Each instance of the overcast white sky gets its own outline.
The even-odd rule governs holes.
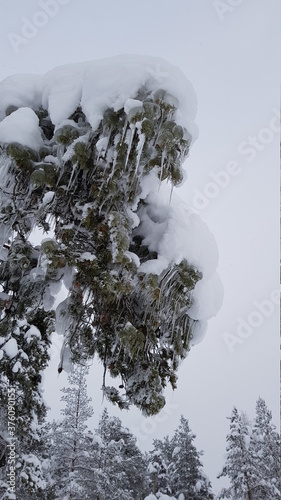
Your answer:
[[[222,484],[214,479],[222,466],[229,423],[227,419],[234,405],[253,416],[257,396],[263,397],[272,411],[274,423],[278,426],[279,406],[279,310],[273,290],[279,290],[279,134],[277,130],[279,103],[279,0],[226,0],[219,2],[208,0],[75,0],[50,0],[54,10],[42,16],[43,6],[48,4],[48,0],[1,0],[0,39],[1,54],[0,79],[15,73],[43,73],[57,65],[129,53],[159,56],[178,66],[192,83],[198,96],[198,116],[199,136],[186,163],[188,178],[184,187],[176,191],[186,202],[198,211],[215,236],[220,254],[219,271],[225,290],[224,304],[217,316],[210,321],[205,339],[192,350],[180,369],[178,388],[170,397],[170,403],[158,419],[146,421],[137,410],[119,414],[124,424],[138,433],[141,449],[148,449],[154,437],[160,438],[176,429],[181,414],[188,418],[192,430],[197,436],[196,445],[205,451],[204,466],[216,490]],[[89,386],[89,394],[94,398],[95,424],[102,410],[100,390],[101,381],[98,369]],[[58,400],[57,391],[66,383],[63,375],[57,380],[54,367],[48,371],[52,381],[46,393],[49,402]],[[231,351],[225,340],[225,333],[233,335],[232,341],[237,342]],[[270,300],[264,313],[258,311],[263,300]],[[239,326],[248,331],[248,337],[241,340]],[[200,192],[205,196],[199,201]]]

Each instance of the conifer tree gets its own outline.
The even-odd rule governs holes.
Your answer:
[[[45,320],[42,324],[43,311],[37,308],[36,283],[32,291],[27,279],[24,284],[17,290],[17,285],[14,280],[15,288],[13,295],[15,302],[21,303],[21,308],[27,307],[25,319],[19,319],[13,312],[9,312],[9,321],[1,321],[0,328],[7,330],[9,340],[2,338],[2,353],[0,381],[0,392],[1,408],[0,417],[1,429],[6,438],[10,437],[7,426],[9,402],[9,391],[13,391],[15,398],[13,424],[15,424],[14,435],[16,439],[16,491],[22,493],[26,499],[32,498],[33,493],[38,499],[46,486],[43,476],[42,465],[36,451],[41,447],[42,433],[41,428],[44,422],[46,414],[46,408],[41,395],[42,370],[47,366],[50,328],[52,323],[52,317],[50,313],[45,314]],[[10,469],[6,460],[2,472],[3,480],[1,490],[8,492],[8,487],[5,478]],[[19,253],[16,257],[16,245],[12,245],[15,252],[14,257],[21,258],[19,247],[17,249]],[[3,494],[5,498],[9,498],[9,493]]]
[[[89,450],[92,442],[92,435],[88,430],[86,422],[92,416],[93,411],[90,405],[90,400],[87,396],[86,376],[88,372],[87,368],[82,366],[78,366],[73,369],[69,376],[69,387],[62,389],[63,395],[61,400],[66,402],[66,406],[61,412],[63,416],[62,420],[45,425],[45,472],[49,487],[48,491],[48,495],[55,495],[55,498],[63,498],[66,500],[73,500],[83,498],[89,498],[87,491],[89,478],[91,474]]]
[[[245,498],[248,500],[264,500],[269,498],[276,499],[280,498],[280,438],[275,428],[271,422],[272,416],[263,399],[259,398],[256,404],[256,416],[254,422],[250,423],[246,413],[240,413],[234,407],[231,418],[230,432],[227,438],[228,443],[226,463],[221,474],[217,477],[228,476],[231,482],[231,487],[223,489],[218,498],[229,498],[238,499]]]
[[[202,452],[198,452],[193,443],[195,436],[191,431],[189,427],[188,420],[181,416],[180,423],[172,439],[165,437],[163,441],[159,440],[154,440],[154,449],[150,455],[148,470],[150,478],[150,486],[154,494],[161,493],[174,496],[178,498],[180,495],[191,500],[206,499],[212,499],[213,495],[211,489],[211,484],[203,471],[200,459]]]
[[[189,498],[191,500],[206,499],[213,498],[211,491],[210,484],[206,481],[206,477],[202,473],[202,464],[200,460],[202,452],[198,452],[193,442],[196,436],[191,432],[189,425],[188,420],[181,416],[179,428],[178,426],[173,437],[172,442],[174,449],[173,453],[174,471],[172,475],[175,495],[183,494],[185,498]]]
[[[176,186],[183,180],[182,163],[188,154],[192,137],[188,130],[177,123],[178,99],[160,87],[150,75],[149,84],[140,87],[117,111],[109,107],[105,109],[97,127],[93,129],[80,105],[60,126],[54,126],[48,110],[35,103],[33,109],[28,108],[28,117],[38,124],[41,146],[30,147],[16,142],[4,143],[0,158],[2,177],[0,212],[0,233],[2,246],[0,272],[2,314],[0,323],[1,343],[3,349],[10,342],[17,343],[19,356],[29,355],[21,344],[28,329],[36,327],[41,338],[38,349],[31,344],[32,356],[39,356],[34,366],[37,373],[47,361],[48,331],[52,327],[52,306],[58,285],[63,281],[69,287],[69,296],[63,307],[57,308],[56,325],[65,336],[64,349],[70,350],[72,362],[83,362],[96,353],[112,377],[121,377],[123,392],[106,385],[106,376],[103,381],[103,389],[106,397],[124,409],[133,403],[147,414],[155,414],[166,404],[161,390],[169,382],[176,387],[176,373],[180,360],[184,358],[190,348],[194,321],[188,314],[195,285],[202,277],[202,273],[184,258],[169,262],[161,273],[138,271],[142,263],[158,259],[157,247],[145,239],[153,225],[164,233],[170,217],[169,209],[157,211],[152,199],[143,195],[142,182],[146,176]],[[39,227],[49,236],[37,248],[29,242],[31,232]],[[5,364],[5,375],[10,379],[20,379],[21,369],[12,373],[14,363],[12,359],[10,369]],[[10,105],[6,110],[7,118],[15,116],[20,120],[22,110]]]
[[[228,498],[240,500],[244,498],[248,500],[255,500],[254,492],[255,484],[255,477],[257,472],[255,463],[252,459],[250,448],[250,443],[252,431],[252,427],[246,414],[244,413],[239,414],[238,410],[234,406],[230,419],[230,431],[227,437],[227,451],[226,462],[221,473],[218,477],[228,476],[231,482],[231,486],[222,490],[218,498],[220,499]]]
[[[92,470],[93,472],[92,487],[97,499],[102,500],[110,499],[117,500],[121,498],[125,500],[142,500],[147,492],[145,483],[146,479],[146,468],[144,458],[141,453],[136,444],[136,439],[127,429],[123,427],[119,418],[110,416],[105,408],[100,420],[96,435],[94,438]]]
[[[255,496],[258,500],[275,499],[281,498],[281,480],[280,457],[280,435],[276,432],[276,428],[272,423],[272,413],[267,407],[265,402],[262,398],[258,398],[256,405],[256,414],[254,422],[250,449],[253,458],[256,463],[256,467],[257,473],[255,479]]]
[[[153,451],[149,455],[148,475],[149,479],[150,488],[154,495],[158,492],[171,495],[173,493],[172,474],[174,470],[173,454],[174,448],[168,436],[167,436],[162,440],[156,438],[153,442]]]
[[[196,256],[189,260],[188,249],[171,256],[162,244],[177,211],[165,201],[162,205],[155,199],[161,186],[169,184],[171,192],[184,178],[182,164],[188,156],[194,130],[194,110],[189,114],[189,103],[183,105],[184,120],[174,70],[171,77],[161,61],[129,61],[125,58],[120,63],[122,68],[138,68],[136,80],[135,71],[129,70],[134,82],[124,95],[117,61],[94,66],[94,70],[108,72],[112,63],[119,76],[113,80],[118,88],[110,87],[112,95],[91,95],[89,100],[86,95],[95,79],[92,68],[79,66],[75,99],[57,87],[65,77],[65,68],[46,77],[29,79],[30,91],[22,88],[15,76],[7,99],[7,84],[0,85],[0,110],[1,130],[5,137],[0,137],[0,352],[2,366],[0,384],[1,405],[6,408],[8,383],[17,391],[19,470],[18,476],[33,495],[44,489],[41,464],[33,450],[40,449],[40,430],[46,411],[40,388],[41,374],[49,360],[50,335],[55,330],[64,336],[60,371],[67,356],[73,364],[84,364],[96,355],[105,367],[102,385],[104,396],[123,409],[135,404],[146,415],[157,414],[165,404],[163,390],[169,382],[175,389],[179,364],[192,346],[197,317],[193,310],[195,285],[203,276]],[[57,306],[55,299],[62,284],[68,289],[68,298]],[[31,235],[39,229],[45,234],[39,245],[33,245]],[[120,378],[118,389],[107,383],[107,375]],[[54,105],[52,91],[63,98],[59,106]],[[93,101],[99,102],[98,110],[93,121]],[[7,419],[3,417],[3,428],[7,430]]]

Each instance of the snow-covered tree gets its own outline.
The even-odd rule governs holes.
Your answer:
[[[35,383],[25,401],[30,401],[35,414],[41,411],[43,403],[36,391],[38,374],[48,359],[47,350],[54,298],[62,281],[69,290],[69,297],[56,308],[56,330],[65,335],[61,368],[66,357],[75,362],[83,362],[96,353],[104,365],[103,389],[105,396],[122,408],[134,403],[147,414],[156,414],[165,404],[162,390],[168,382],[176,387],[176,372],[179,364],[202,331],[207,319],[215,313],[220,300],[209,300],[213,307],[203,307],[219,281],[209,282],[215,270],[216,252],[212,258],[214,243],[196,217],[181,207],[170,204],[165,194],[167,184],[170,192],[183,181],[182,163],[187,156],[196,131],[193,121],[196,107],[193,89],[177,69],[159,59],[128,56],[114,59],[59,68],[42,77],[25,75],[6,79],[0,86],[0,140],[2,147],[0,160],[1,184],[0,217],[1,252],[0,273],[2,313],[0,327],[2,351],[7,354],[4,375],[13,381],[25,376],[27,358],[34,357]],[[48,236],[37,248],[30,243],[30,233],[40,227]],[[106,372],[121,379],[122,391],[106,385]],[[202,260],[203,233],[208,241],[208,258]],[[186,231],[191,245],[182,239]],[[199,306],[201,293],[205,302]],[[201,288],[195,288],[200,279]]]
[[[246,414],[245,413],[239,414],[238,410],[234,406],[230,419],[230,432],[227,437],[227,452],[226,463],[221,473],[218,477],[227,476],[230,478],[231,483],[231,487],[227,489],[223,489],[219,497],[220,498],[224,498],[239,499],[244,498],[249,500],[253,500],[252,477],[253,469],[249,451],[250,437],[252,432],[251,425]]]
[[[171,494],[173,490],[172,479],[172,474],[174,470],[173,454],[174,448],[168,436],[167,436],[162,440],[156,438],[153,442],[153,450],[149,455],[148,462],[149,460],[148,469],[149,482],[150,488],[154,494],[159,492],[167,494]]]
[[[230,480],[231,486],[222,490],[218,498],[220,499],[229,498],[239,500],[243,499],[252,500],[256,499],[254,492],[256,471],[256,465],[251,454],[250,445],[252,430],[251,424],[246,414],[237,412],[239,411],[234,406],[230,419],[230,431],[226,438],[227,442],[227,448],[226,461],[222,471],[218,477],[227,476]]]
[[[191,432],[187,418],[181,416],[179,428],[178,426],[172,439],[172,443],[174,448],[173,452],[174,472],[172,475],[173,486],[175,496],[183,494],[185,498],[197,500],[213,498],[209,482],[202,470],[202,464],[200,460],[202,452],[198,452],[193,442],[196,436]]]
[[[280,437],[271,421],[272,415],[262,398],[259,398],[256,404],[256,416],[254,422],[250,423],[248,416],[244,413],[240,413],[234,407],[230,420],[230,432],[227,438],[228,445],[227,450],[226,462],[221,474],[217,477],[225,476],[229,477],[231,484],[230,488],[224,488],[218,497],[222,499],[226,498],[254,500],[277,499],[281,498],[280,489]]]
[[[163,441],[159,440],[154,440],[154,448],[150,455],[148,470],[150,478],[150,486],[155,495],[159,493],[185,498],[191,500],[208,499],[212,499],[213,497],[209,480],[203,470],[200,458],[203,452],[198,452],[193,442],[196,436],[190,431],[188,420],[181,415],[180,424],[171,440],[167,436]]]
[[[93,472],[92,481],[92,498],[97,498],[100,500],[106,500],[109,498],[113,500],[117,500],[121,498],[125,500],[142,500],[147,492],[146,483],[146,464],[143,456],[136,444],[136,438],[132,435],[128,429],[123,427],[119,418],[115,417],[110,417],[106,409],[105,409],[101,417],[97,433],[94,437],[92,454],[93,458],[92,465]]]
[[[250,450],[252,457],[256,464],[256,471],[254,497],[259,500],[265,500],[269,498],[274,499],[281,499],[281,490],[280,445],[280,435],[276,432],[276,428],[272,423],[272,413],[267,407],[265,402],[262,398],[258,398],[256,405],[256,414],[254,422],[252,436],[250,446]]]
[[[7,334],[7,338],[1,337],[2,345],[2,352],[0,383],[0,398],[1,404],[0,419],[2,436],[8,440],[11,436],[8,430],[8,414],[10,394],[14,394],[14,403],[11,414],[14,420],[10,423],[14,424],[13,433],[16,449],[16,462],[11,464],[16,467],[16,490],[22,493],[26,499],[31,498],[33,494],[39,498],[46,485],[43,476],[42,465],[37,455],[37,451],[40,447],[42,438],[41,429],[46,413],[46,408],[41,396],[42,371],[47,366],[50,328],[52,323],[52,317],[50,313],[45,314],[42,322],[43,314],[41,309],[36,309],[37,298],[35,285],[33,292],[29,286],[28,280],[24,280],[26,289],[23,285],[17,289],[17,282],[13,282],[15,286],[11,299],[11,309],[0,323],[0,328],[2,335],[4,330]],[[26,301],[25,319],[20,319],[13,311],[13,300],[23,308],[25,297],[29,297],[31,302]],[[0,491],[9,498],[7,482],[3,479]],[[10,470],[10,465],[6,461],[2,471],[4,479]],[[20,249],[16,255],[16,244],[12,244],[15,259],[21,260]],[[4,272],[9,273],[8,265]]]
[[[62,389],[63,395],[61,399],[67,404],[61,412],[63,417],[62,421],[55,421],[51,424],[45,425],[45,455],[44,466],[46,478],[48,485],[48,495],[55,495],[55,498],[61,498],[72,500],[83,498],[91,498],[87,496],[88,480],[91,475],[90,458],[89,450],[92,443],[92,436],[87,427],[86,422],[92,416],[93,412],[87,393],[86,378],[88,371],[87,367],[78,366],[73,369],[69,376],[69,386]]]

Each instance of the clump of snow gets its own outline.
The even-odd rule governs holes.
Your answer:
[[[46,205],[52,202],[53,199],[55,194],[53,191],[48,191],[48,192],[44,194],[42,202],[43,205]]]
[[[155,192],[155,175],[151,174],[143,178],[142,185],[143,191],[139,196],[147,201],[149,206],[144,208],[140,216],[140,224],[136,232],[144,237],[143,243],[147,245],[150,251],[155,251],[158,255],[157,259],[148,260],[139,266],[139,272],[150,273],[160,275],[168,266],[170,262],[178,264],[184,259],[196,269],[202,272],[203,278],[197,282],[193,292],[193,303],[188,312],[189,316],[195,320],[200,320],[201,325],[196,325],[193,344],[198,343],[204,335],[206,328],[206,320],[216,315],[223,302],[223,288],[220,278],[216,272],[219,255],[215,239],[205,223],[174,193],[171,204],[167,202],[170,196],[169,185],[164,185]],[[150,177],[150,183],[147,182],[147,177]],[[157,181],[159,187],[159,178]],[[149,185],[151,190],[149,193]]]
[[[41,136],[41,132],[39,126],[39,119],[32,109],[24,107],[15,111],[4,119],[0,124],[0,142],[1,144],[16,142],[33,149],[37,151],[43,146],[43,140]]]
[[[138,267],[140,266],[140,260],[138,256],[133,252],[127,251],[126,252],[125,250],[124,255],[127,256],[130,262],[134,262],[137,268]]]
[[[130,112],[132,110],[136,108],[142,107],[143,106],[142,101],[141,101],[134,99],[128,98],[130,99],[127,99],[124,105],[124,109],[126,114],[128,115]]]
[[[96,258],[97,257],[89,252],[85,252],[80,256],[80,260],[82,261],[86,260],[87,261],[92,261],[96,259]]]
[[[12,338],[10,338],[2,348],[3,350],[10,359],[14,358],[18,353],[18,347],[16,339]]]
[[[132,228],[138,227],[138,226],[140,222],[140,220],[137,214],[130,209],[128,207],[127,212],[132,222]]]
[[[222,305],[223,299],[223,289],[221,281],[219,276],[216,272],[208,278],[204,277],[196,283],[193,293],[193,303],[188,311],[188,315],[192,318],[196,320],[205,320],[210,318],[215,315]]]
[[[63,279],[63,283],[65,287],[65,288],[69,290],[72,284],[75,272],[73,269],[67,266],[66,266],[64,270]]]
[[[195,141],[198,133],[194,120],[196,114],[197,104],[196,95],[192,86],[179,69],[160,58],[136,55],[124,55],[96,61],[65,65],[51,70],[43,76],[33,75],[16,75],[6,78],[0,85],[0,119],[4,118],[7,107],[12,104],[19,107],[28,106],[34,109],[38,109],[42,106],[49,111],[52,122],[57,126],[68,119],[78,106],[81,107],[93,129],[97,128],[105,110],[110,107],[117,111],[126,105],[128,113],[132,108],[139,89],[144,88],[153,95],[161,88],[176,98],[179,105],[179,110],[176,114],[176,120],[178,124],[186,127]]]
[[[101,446],[105,446],[104,445],[102,438],[99,435],[95,434],[93,436],[93,443],[96,443]]]
[[[56,309],[56,315],[55,330],[57,334],[62,335],[67,331],[70,326],[72,322],[72,319],[68,313],[68,307],[70,300],[69,296],[66,299],[61,302],[60,303]]]
[[[179,447],[175,447],[175,449],[173,451],[172,457],[176,456],[181,450],[181,448]]]
[[[39,109],[42,101],[43,78],[41,75],[33,74],[20,74],[18,75],[13,75],[6,78],[0,82],[0,98],[1,102],[0,107],[0,120],[2,120],[5,116],[7,108],[12,105],[18,107],[29,107]]]
[[[19,361],[18,360],[13,367],[12,371],[15,373],[19,373],[17,372],[20,371],[22,367],[21,363]]]
[[[208,324],[207,321],[201,320],[202,321],[198,321],[193,325],[192,332],[191,346],[192,346],[196,345],[202,341],[206,333]]]
[[[41,339],[41,334],[39,330],[36,326],[32,325],[31,325],[29,329],[26,332],[24,336],[27,342],[28,343],[32,342],[34,336],[35,337]]]
[[[26,326],[27,324],[27,320],[24,318],[23,320],[19,320],[17,321],[18,327],[21,327],[19,328]]]
[[[151,191],[147,196],[146,200],[149,204],[149,209],[143,211],[142,219],[143,229],[142,231],[146,236],[144,243],[148,245],[150,250],[158,252],[158,259],[163,259],[163,268],[158,268],[155,274],[159,274],[164,269],[167,262],[174,262],[178,264],[185,258],[188,262],[201,271],[206,278],[210,277],[216,270],[218,262],[218,250],[214,237],[206,225],[180,198],[173,194],[171,206],[167,204],[167,197],[169,194],[169,186],[162,186],[159,192],[154,193],[154,186]],[[148,261],[142,265],[142,271],[147,272],[146,267],[151,265]],[[147,189],[145,180],[145,194]]]
[[[248,449],[250,444],[250,437],[249,435],[245,435],[243,436],[246,449]]]
[[[144,500],[178,500],[174,497],[172,497],[162,493],[157,493],[156,496],[153,494],[148,495]]]

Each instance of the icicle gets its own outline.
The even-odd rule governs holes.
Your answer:
[[[121,138],[121,144],[124,140],[124,138],[127,131],[128,125],[128,119],[127,116],[124,124],[123,129],[123,130]]]
[[[107,185],[108,185],[114,174],[117,161],[117,157],[118,157],[116,149],[114,152],[113,161],[111,172],[107,179]],[[102,183],[101,189],[103,188],[103,184],[105,183]]]
[[[177,269],[174,269],[174,270],[170,268],[167,272],[163,277],[161,281],[161,292],[164,291],[166,292],[167,287],[169,282],[175,277],[177,273]],[[166,296],[167,296],[165,292],[163,295]]]
[[[137,150],[138,154],[137,155],[135,171],[134,176],[135,177],[138,171],[139,167],[139,165],[143,148],[145,143],[145,136],[144,134],[140,134],[139,137],[139,141],[137,146]]]
[[[112,131],[112,126],[109,131],[109,132],[108,136],[103,137],[98,140],[102,141],[103,139],[107,139],[107,141],[104,147],[104,149],[102,148],[99,150],[97,158],[97,163],[100,159],[102,154],[106,157],[109,145],[111,135]]]
[[[72,181],[77,165],[77,164],[76,162],[73,166],[70,178],[66,191],[67,194],[71,186]]]
[[[161,186],[163,172],[164,166],[164,162],[166,158],[166,150],[164,149],[162,153],[161,162],[160,179],[160,183],[159,188],[160,190],[160,184]]]
[[[126,157],[124,169],[126,169],[128,161],[132,146],[134,136],[136,128],[136,126],[134,125],[130,125],[130,131],[127,132],[131,132],[131,135],[129,141],[125,143],[128,145],[127,155]],[[126,134],[126,138],[127,140],[127,136]]]

